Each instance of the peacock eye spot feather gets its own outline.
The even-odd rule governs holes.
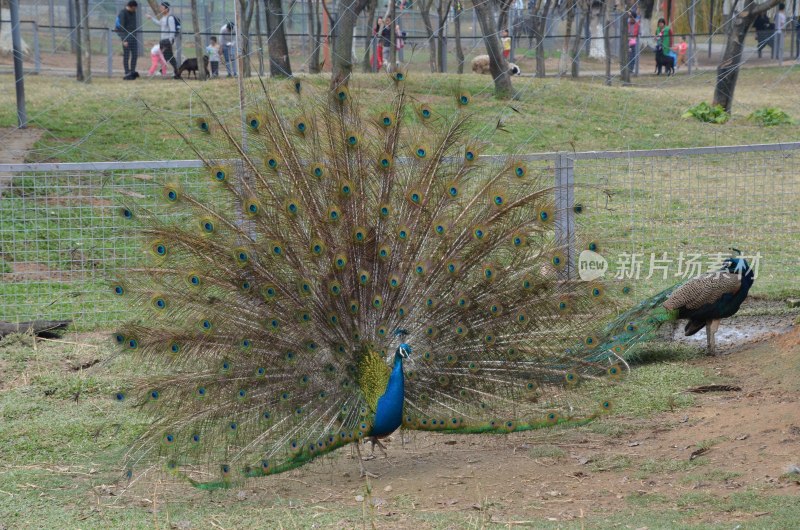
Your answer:
[[[137,349],[138,347],[138,341],[135,339],[129,339],[128,342],[128,347],[131,349]]]
[[[124,401],[126,396],[125,395],[123,392],[117,392],[115,395],[115,399],[118,401]]]
[[[195,433],[192,437],[192,441],[196,443],[197,443],[201,440],[200,435],[196,434]]]
[[[515,174],[519,177],[523,177],[525,174],[525,169],[522,167],[516,167],[515,170]]]
[[[540,213],[540,219],[543,221],[547,221],[549,217],[548,213],[543,211],[541,212]]]
[[[114,287],[114,290],[115,294],[119,295],[123,295],[125,292],[123,287],[119,285],[118,285]]]
[[[204,387],[198,387],[197,392],[198,395],[202,397],[203,396],[205,396],[207,391],[206,390]]]
[[[151,399],[156,400],[159,398],[159,392],[155,390],[153,391],[151,391],[150,396]]]
[[[415,151],[416,156],[420,158],[424,158],[426,155],[426,150],[423,148],[417,148],[416,153]]]
[[[215,179],[220,182],[224,181],[226,177],[225,171],[223,170],[217,170],[214,175]]]
[[[423,109],[422,112],[422,116],[425,118],[429,118],[431,115],[431,111],[428,109]]]

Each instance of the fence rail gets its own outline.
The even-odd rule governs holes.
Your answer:
[[[568,257],[570,279],[577,277],[578,256],[589,244],[608,261],[609,272],[630,280],[638,296],[645,296],[679,280],[682,266],[695,254],[711,261],[699,266],[711,268],[714,256],[736,246],[748,256],[758,256],[760,269],[752,294],[779,297],[800,292],[800,252],[800,142],[775,144],[611,152],[538,153],[526,156],[530,170],[553,180],[556,211],[556,240],[562,244]],[[200,160],[79,163],[0,164],[0,320],[13,322],[35,319],[73,319],[79,329],[105,329],[125,317],[109,295],[105,281],[142,258],[143,251],[135,238],[123,230],[119,204],[125,197],[135,197],[143,206],[159,211],[159,182],[178,181],[188,192],[202,193],[205,181]],[[633,277],[636,255],[639,259],[640,275]],[[491,163],[500,163],[500,157],[488,157]],[[653,274],[653,263],[661,265]],[[663,264],[669,258],[672,269]]]

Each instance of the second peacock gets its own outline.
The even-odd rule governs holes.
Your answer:
[[[293,80],[290,87],[258,85],[249,95],[244,140],[239,120],[225,120],[210,109],[186,141],[206,163],[205,185],[193,193],[170,181],[157,191],[163,206],[150,209],[127,203],[121,213],[142,238],[147,260],[113,282],[112,290],[138,311],[114,336],[122,352],[147,364],[149,374],[116,393],[116,399],[144,408],[154,419],[128,453],[127,465],[135,473],[167,467],[203,488],[221,487],[243,477],[273,474],[294,468],[349,443],[386,436],[399,427],[457,433],[504,433],[590,420],[611,407],[606,384],[624,372],[611,351],[595,354],[591,362],[574,348],[612,308],[603,284],[567,281],[563,272],[569,261],[553,235],[553,190],[547,173],[540,174],[513,154],[500,160],[479,158],[482,145],[472,137],[471,95],[459,92],[440,110],[407,95],[402,71],[396,73],[382,108],[366,111],[344,86],[318,95]]]

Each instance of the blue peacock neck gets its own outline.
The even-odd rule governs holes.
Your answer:
[[[370,436],[382,437],[390,434],[396,430],[402,422],[404,397],[404,382],[403,359],[399,347],[394,356],[394,365],[385,391],[378,401],[375,417],[371,431]]]

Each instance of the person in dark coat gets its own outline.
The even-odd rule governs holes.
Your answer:
[[[135,34],[138,29],[136,13],[138,6],[137,0],[129,0],[124,8],[119,12],[115,29],[122,41],[123,49],[123,65],[125,74],[123,79],[128,80],[132,80],[139,76],[136,71],[136,66],[138,55],[138,42]]]

